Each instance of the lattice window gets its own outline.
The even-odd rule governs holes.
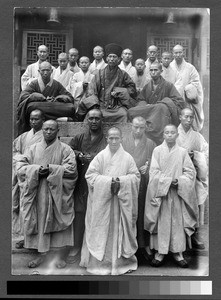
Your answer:
[[[152,39],[152,44],[156,45],[158,48],[159,54],[158,54],[160,58],[161,56],[164,51],[168,51],[172,53],[172,50],[175,45],[179,44],[183,46],[184,50],[184,56],[187,61],[189,61],[191,60],[190,43],[190,38],[182,37],[170,37],[154,36]]]
[[[38,57],[37,56],[37,52],[39,45],[43,45],[42,44],[47,46],[49,50],[49,60],[52,65],[56,66],[58,65],[57,61],[59,53],[68,51],[70,43],[69,38],[70,40],[70,34],[69,32],[65,32],[41,31],[24,31],[23,34],[23,45],[22,62],[22,66],[26,69],[27,65],[31,64],[37,61]]]

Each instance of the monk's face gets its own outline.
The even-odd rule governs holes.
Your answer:
[[[85,57],[81,57],[83,58],[80,58],[79,62],[79,66],[82,70],[83,72],[87,72],[90,65],[90,63],[89,58]]]
[[[49,143],[56,139],[58,132],[58,124],[57,126],[56,122],[52,121],[49,120],[49,121],[44,122],[42,129],[43,131],[43,135],[46,142],[47,143]]]
[[[132,133],[134,137],[135,138],[140,139],[145,133],[146,126],[146,122],[145,121],[141,121],[135,118],[132,123]]]
[[[185,131],[188,131],[191,127],[193,123],[194,117],[193,113],[192,111],[188,109],[184,109],[181,113],[180,118],[181,125],[182,125]]]
[[[35,132],[39,131],[42,127],[44,119],[43,121],[43,119],[40,111],[32,111],[30,115],[30,123],[31,129],[32,127]]]
[[[109,54],[106,59],[108,64],[110,67],[114,67],[117,66],[120,60],[120,58],[115,54]]]
[[[165,127],[163,136],[164,138],[164,139],[168,145],[168,146],[172,146],[175,145],[177,137],[178,137],[178,133],[177,128],[173,125],[169,125]]]
[[[169,65],[171,61],[171,55],[169,54],[163,54],[162,57],[162,62],[163,66],[167,68]]]
[[[119,149],[120,145],[122,140],[121,135],[119,131],[114,129],[110,129],[108,134],[107,141],[108,144],[111,152],[114,153]]]
[[[148,48],[147,55],[148,57],[151,62],[154,62],[157,56],[157,47],[155,46],[151,46]]]
[[[78,51],[74,49],[70,49],[69,52],[69,60],[71,64],[75,64],[77,61],[79,57]]]
[[[157,80],[160,76],[162,72],[162,71],[158,65],[156,64],[151,64],[150,69],[149,68],[151,77],[153,80]]]
[[[135,66],[136,69],[138,74],[142,74],[144,71],[144,70],[146,67],[144,60],[140,59],[138,59],[137,61],[136,59]]]
[[[40,64],[39,68],[39,72],[44,83],[47,84],[50,80],[50,79],[52,72],[52,68],[50,64],[46,62],[44,62]]]
[[[104,53],[102,48],[98,46],[99,47],[95,47],[93,51],[93,57],[97,60],[101,60],[103,58],[104,54]]]
[[[91,110],[90,112],[89,110],[87,121],[88,119],[88,124],[91,131],[97,131],[101,129],[101,124],[102,120],[101,119],[101,115],[99,111],[95,110]]]
[[[42,61],[48,60],[47,59],[49,54],[48,51],[47,47],[42,45],[43,46],[39,46],[37,53],[38,58]]]
[[[133,57],[132,52],[130,49],[125,49],[122,54],[122,56],[121,56],[123,61],[128,64],[131,62]]]
[[[66,57],[62,57],[58,59],[58,63],[61,69],[64,70],[67,68],[68,62],[68,58],[67,57],[65,58]]]
[[[183,59],[184,56],[183,47],[179,45],[178,45],[174,47],[173,50],[173,56],[175,60],[177,63],[181,63]]]

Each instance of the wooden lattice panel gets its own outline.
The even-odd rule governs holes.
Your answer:
[[[162,53],[166,51],[172,52],[173,47],[178,44],[182,45],[184,49],[184,56],[187,61],[189,61],[191,53],[190,52],[190,40],[189,38],[179,37],[168,37],[157,36],[153,37],[153,44],[157,46],[158,48],[158,54],[160,58],[162,54]]]
[[[68,45],[69,33],[67,32],[40,31],[24,31],[23,38],[23,51],[22,64],[24,67],[37,61],[37,52],[39,45],[43,45],[42,44],[47,46],[49,50],[49,60],[52,65],[57,66],[58,64],[57,60],[58,58],[59,53],[68,51]]]

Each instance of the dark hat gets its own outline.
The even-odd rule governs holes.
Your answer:
[[[110,54],[114,54],[118,56],[119,58],[121,55],[123,50],[121,46],[120,46],[116,44],[113,43],[109,44],[105,46],[105,52],[107,57]]]

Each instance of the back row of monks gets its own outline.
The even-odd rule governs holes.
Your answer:
[[[134,68],[131,63],[133,55],[130,49],[123,50],[119,45],[111,43],[105,46],[106,64],[103,59],[104,52],[102,47],[96,46],[93,53],[95,59],[91,65],[89,58],[84,56],[80,58],[78,67],[78,51],[74,48],[69,50],[69,55],[61,53],[58,59],[59,67],[56,69],[47,62],[48,54],[47,46],[42,45],[38,48],[38,62],[29,66],[23,75],[21,80],[22,90],[18,104],[18,130],[19,134],[29,129],[29,115],[32,110],[38,108],[43,110],[47,119],[57,119],[66,117],[65,120],[74,121],[83,121],[89,110],[96,107],[101,109],[105,122],[124,123],[138,115],[145,118],[148,126],[147,133],[157,144],[161,143],[163,138],[163,129],[167,123],[179,124],[179,113],[182,108],[189,107],[194,111],[194,122],[193,127],[197,132],[202,129],[204,120],[203,107],[203,92],[199,75],[194,66],[185,61],[182,45],[176,45],[173,49],[174,59],[171,63],[171,54],[167,52],[162,53],[162,64],[157,60],[157,47],[153,45],[148,48],[148,57],[146,62],[142,59],[137,59]]]

